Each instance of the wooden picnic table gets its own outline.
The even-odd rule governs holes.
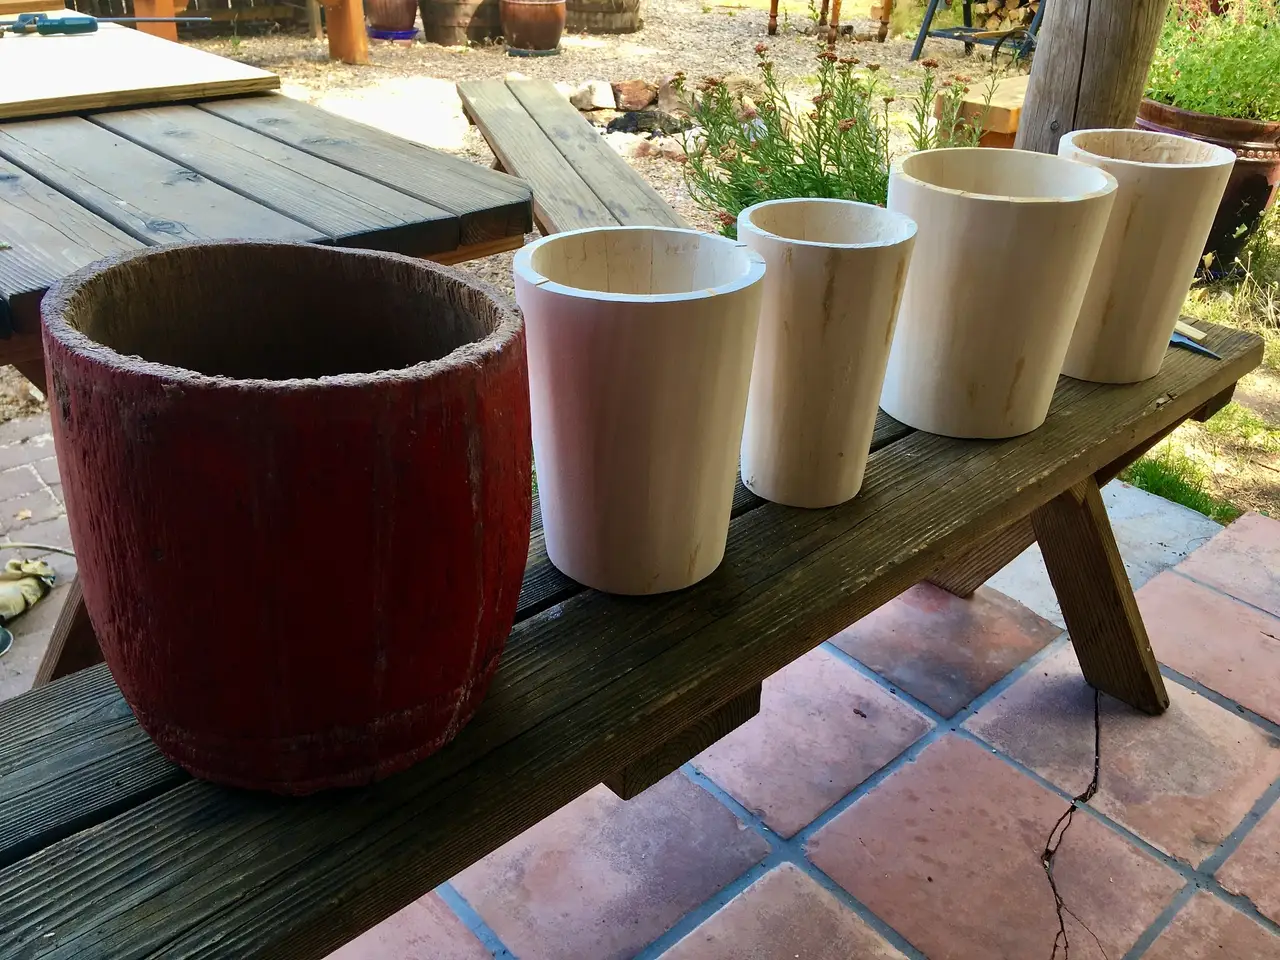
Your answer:
[[[762,680],[924,578],[962,593],[1037,537],[1087,680],[1153,715],[1169,703],[1097,489],[1188,416],[1206,416],[1225,403],[1236,381],[1262,360],[1262,341],[1253,334],[1208,326],[1207,344],[1222,360],[1171,349],[1161,374],[1146,383],[1111,387],[1062,378],[1043,428],[1005,441],[962,441],[916,432],[881,414],[864,488],[856,499],[835,509],[807,511],[764,502],[738,487],[725,562],[710,578],[685,591],[649,598],[613,597],[582,588],[551,567],[536,521],[516,624],[490,693],[475,719],[439,754],[379,784],[297,800],[226,789],[193,780],[164,759],[139,729],[104,665],[89,668],[0,705],[0,928],[8,954],[26,958],[263,957],[321,958],[602,781],[625,797],[655,782],[757,710]]]

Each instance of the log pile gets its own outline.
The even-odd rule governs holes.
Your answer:
[[[989,31],[1002,31],[1029,26],[1042,0],[987,0],[973,4],[974,23]]]

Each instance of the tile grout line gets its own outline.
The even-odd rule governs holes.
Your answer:
[[[1190,901],[1199,887],[1194,881],[1188,881],[1173,897],[1147,928],[1142,932],[1120,960],[1138,960],[1155,942],[1165,931],[1181,911]]]
[[[454,888],[451,881],[447,881],[433,890],[444,902],[446,906],[480,942],[495,960],[518,960],[516,954],[507,947],[498,935],[484,920],[459,891]]]
[[[1280,724],[1276,723],[1194,679],[1165,664],[1159,663],[1161,674],[1167,679],[1172,681],[1258,727],[1274,738],[1280,739]]]
[[[1195,584],[1221,597],[1240,604],[1249,609],[1262,614],[1272,620],[1280,620],[1276,614],[1241,598],[1237,597],[1214,585],[1200,580],[1193,576],[1179,569],[1181,564],[1166,569],[1183,579]]]

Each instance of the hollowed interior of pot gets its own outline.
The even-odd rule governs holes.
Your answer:
[[[586,291],[637,296],[685,294],[747,281],[751,274],[754,261],[746,249],[725,238],[674,229],[601,229],[560,235],[541,242],[530,258],[530,265],[537,275],[564,286]]]
[[[756,229],[786,240],[832,245],[877,246],[902,243],[915,234],[916,224],[904,215],[869,205],[845,201],[799,199],[767,203],[748,211],[746,219]]]
[[[482,290],[420,264],[388,257],[303,245],[213,244],[168,249],[125,258],[75,284],[58,312],[67,325],[116,353],[207,375],[249,380],[285,380],[395,370],[442,358],[495,332],[511,314]]]
[[[944,148],[913,154],[902,161],[902,172],[917,180],[936,187],[960,192],[1019,199],[1070,200],[1105,192],[1112,181],[1099,169],[1051,155],[1010,149],[994,150],[987,148]]]
[[[1077,132],[1071,135],[1071,143],[1079,149],[1099,157],[1121,161],[1150,164],[1193,165],[1220,164],[1234,162],[1234,154],[1223,148],[1185,137],[1151,131],[1129,130],[1090,130]]]

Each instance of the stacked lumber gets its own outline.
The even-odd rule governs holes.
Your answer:
[[[981,25],[983,29],[993,31],[1002,31],[1029,26],[1042,0],[983,0],[972,5],[975,25]]]

